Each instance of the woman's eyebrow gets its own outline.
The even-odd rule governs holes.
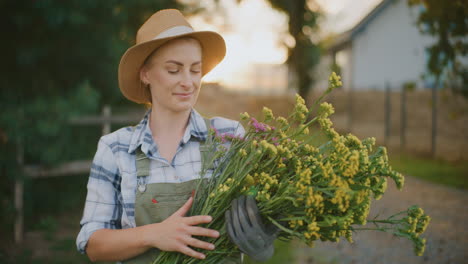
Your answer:
[[[183,66],[184,64],[180,62],[172,60],[168,60],[168,61],[165,62],[168,63],[173,63],[178,65]],[[192,63],[192,67],[194,65],[201,64],[201,61],[199,61]]]

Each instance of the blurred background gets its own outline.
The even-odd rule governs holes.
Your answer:
[[[225,37],[228,55],[220,65],[206,76],[196,109],[206,116],[223,116],[238,120],[239,113],[247,111],[254,116],[259,115],[263,106],[271,108],[275,114],[286,116],[294,102],[294,93],[300,93],[310,106],[327,87],[328,76],[333,70],[342,76],[343,86],[324,98],[335,106],[336,113],[331,117],[339,133],[352,133],[361,138],[375,136],[378,144],[388,147],[391,166],[407,176],[404,190],[400,192],[391,184],[384,198],[374,202],[370,216],[403,210],[413,204],[419,204],[433,218],[427,233],[426,254],[415,258],[410,244],[384,233],[359,233],[352,245],[345,241],[335,244],[318,242],[312,250],[297,242],[278,243],[275,257],[267,263],[464,263],[468,255],[468,233],[464,224],[468,218],[468,48],[468,2],[464,0],[441,1],[437,0],[210,0],[203,1],[183,0],[149,1],[36,0],[32,1],[0,1],[3,14],[0,18],[3,29],[0,98],[0,263],[88,263],[87,258],[76,251],[75,241],[84,204],[89,167],[100,137],[121,127],[138,123],[146,108],[125,100],[118,89],[117,69],[120,58],[127,48],[134,44],[136,30],[152,13],[164,8],[179,8],[188,18],[196,30],[215,30]]]

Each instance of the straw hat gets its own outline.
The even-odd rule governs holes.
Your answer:
[[[136,36],[136,44],[128,49],[122,57],[119,66],[118,74],[119,86],[124,96],[137,103],[147,103],[150,96],[150,92],[140,80],[139,71],[145,60],[154,50],[170,40],[181,37],[191,37],[196,39],[201,43],[202,51],[202,77],[216,66],[224,57],[226,52],[226,48],[224,40],[218,33],[210,31],[195,31],[180,12],[174,9],[165,9],[157,12],[150,17],[139,29]]]

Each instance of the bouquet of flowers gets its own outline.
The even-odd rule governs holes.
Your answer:
[[[210,251],[201,250],[207,256],[203,263],[218,263],[224,258],[236,255],[240,252],[236,245],[230,241],[225,228],[225,211],[230,209],[231,201],[242,195],[254,196],[263,219],[279,228],[278,240],[288,241],[295,238],[312,247],[316,240],[338,242],[342,236],[352,243],[352,234],[361,230],[374,230],[390,232],[397,236],[409,239],[413,242],[415,255],[422,256],[425,246],[425,239],[420,237],[425,230],[431,218],[420,208],[416,205],[385,219],[368,219],[369,211],[373,199],[380,199],[386,190],[388,177],[394,181],[398,189],[402,188],[404,181],[403,175],[393,170],[389,164],[385,147],[375,147],[375,138],[367,138],[362,141],[352,134],[341,135],[335,131],[329,118],[334,111],[332,105],[321,101],[332,89],[341,85],[340,77],[333,72],[329,79],[329,88],[308,110],[303,99],[297,94],[294,109],[288,118],[274,116],[270,109],[264,108],[261,122],[245,113],[241,114],[241,119],[247,122],[245,136],[241,138],[230,134],[220,134],[215,131],[210,132],[215,139],[210,146],[214,155],[205,163],[217,163],[212,176],[199,186],[190,215],[212,215],[213,221],[204,227],[221,231],[221,236],[217,239],[201,238],[216,245],[216,250]],[[162,252],[154,263],[198,263],[200,260],[172,252]],[[327,139],[317,142],[316,136],[309,135],[310,129],[317,124]],[[375,227],[358,227],[369,222]],[[317,113],[315,117],[309,117],[314,109]],[[202,169],[202,176],[206,173],[206,169]]]

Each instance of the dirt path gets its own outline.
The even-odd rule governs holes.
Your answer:
[[[413,254],[411,243],[407,240],[394,237],[388,233],[369,231],[362,231],[353,237],[355,242],[351,244],[344,240],[338,244],[326,242],[318,242],[314,248],[300,247],[298,251],[298,263],[323,264],[335,263],[352,264],[409,264],[418,263],[457,264],[468,263],[468,191],[460,190],[431,183],[407,176],[403,191],[398,191],[392,182],[381,200],[373,202],[371,209],[370,218],[378,214],[382,216],[388,216],[393,213],[401,211],[414,204],[419,204],[432,219],[430,224],[424,236],[427,240],[426,250],[424,256],[418,257]]]

